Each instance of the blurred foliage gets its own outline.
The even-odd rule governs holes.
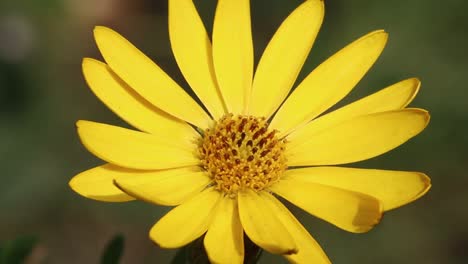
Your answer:
[[[10,241],[5,242],[1,244],[0,251],[0,264],[20,264],[25,263],[26,259],[31,253],[33,249],[37,243],[37,238],[30,236],[22,236]]]
[[[167,0],[139,0],[131,1],[109,0],[51,0],[43,1],[19,0],[1,0],[0,5],[0,165],[0,177],[0,239],[13,242],[20,234],[35,234],[41,241],[38,253],[31,256],[31,263],[39,263],[47,258],[47,263],[97,263],[111,235],[122,232],[125,237],[125,253],[120,263],[169,263],[177,251],[159,249],[148,238],[149,227],[170,209],[137,202],[117,204],[101,203],[84,199],[71,191],[67,183],[76,173],[103,163],[86,151],[77,138],[74,124],[79,118],[126,126],[123,122],[102,105],[86,86],[81,74],[81,61],[83,57],[101,58],[91,36],[94,25],[107,25],[120,32],[152,58],[178,82],[188,90],[188,86],[178,69],[170,48],[167,29]],[[322,29],[297,82],[301,80],[319,63],[355,39],[374,29],[383,28],[391,35],[384,53],[367,75],[340,105],[353,101],[400,80],[414,76],[422,79],[422,88],[412,106],[428,109],[432,114],[431,124],[421,135],[388,154],[354,165],[360,167],[422,171],[430,175],[434,186],[423,198],[405,207],[387,213],[381,224],[368,234],[358,235],[346,233],[289,205],[335,263],[455,263],[468,263],[468,217],[467,200],[468,114],[466,74],[468,70],[468,36],[465,32],[468,27],[468,1],[456,0],[370,1],[325,0],[326,14]],[[252,18],[256,63],[279,23],[303,0],[252,0]],[[211,32],[216,0],[194,0],[201,13],[207,29]],[[263,253],[260,263],[285,263],[284,258]]]
[[[110,241],[105,249],[103,254],[101,258],[101,264],[115,264],[119,263],[119,261],[124,251],[124,239],[123,235],[118,234],[120,235],[117,235]]]
[[[170,263],[173,264],[186,264],[187,262],[187,254],[185,246],[184,248],[181,248],[178,250],[177,251]]]
[[[170,264],[209,264],[210,262],[204,247],[204,235],[184,247],[179,249],[172,260]],[[244,234],[243,242],[244,240],[244,264],[254,264],[258,263],[262,255],[263,250],[255,244]]]

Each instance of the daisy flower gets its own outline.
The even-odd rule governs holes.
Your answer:
[[[179,68],[190,86],[203,105],[199,104],[189,95],[154,62],[118,33],[106,27],[95,27],[94,37],[105,62],[87,58],[83,60],[83,73],[90,88],[103,103],[137,130],[88,121],[77,121],[79,138],[89,151],[107,163],[78,174],[69,182],[72,189],[83,196],[100,201],[121,202],[137,199],[159,205],[176,206],[151,228],[149,237],[162,248],[179,248],[204,235],[204,245],[210,261],[217,263],[242,263],[244,256],[244,233],[256,244],[268,252],[285,256],[292,263],[330,263],[325,253],[302,225],[280,201],[281,197],[309,213],[349,232],[360,233],[368,231],[379,222],[383,213],[411,202],[423,195],[430,187],[430,179],[424,173],[343,167],[336,166],[369,159],[394,149],[422,131],[429,122],[429,113],[423,109],[406,108],[418,91],[420,83],[416,78],[404,80],[334,111],[322,114],[347,95],[379,57],[387,41],[387,34],[382,30],[374,31],[356,40],[323,62],[290,92],[319,31],[324,15],[323,0],[307,0],[294,10],[279,27],[264,51],[254,74],[253,51],[249,0],[218,0],[211,41],[192,0],[169,0],[169,32],[172,49]]]

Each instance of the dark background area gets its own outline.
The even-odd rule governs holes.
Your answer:
[[[182,85],[188,87],[177,67],[170,48],[167,29],[167,4],[165,0],[42,0],[0,0],[0,244],[23,235],[34,235],[40,240],[27,262],[32,263],[97,263],[108,240],[118,233],[122,233],[127,241],[122,263],[167,263],[176,250],[162,250],[153,245],[148,236],[149,228],[169,209],[139,202],[111,204],[88,200],[74,193],[68,186],[68,182],[75,174],[102,163],[83,148],[76,135],[75,121],[81,118],[124,126],[122,121],[100,103],[87,87],[81,73],[81,61],[83,57],[101,58],[93,40],[92,30],[95,25],[105,25],[117,30],[153,59]],[[405,78],[420,77],[423,86],[411,106],[428,109],[432,116],[430,125],[423,133],[403,146],[384,155],[355,165],[360,167],[420,171],[427,173],[432,179],[433,187],[427,195],[412,204],[387,213],[380,225],[368,233],[359,235],[348,233],[295,209],[295,213],[321,245],[334,263],[468,263],[468,164],[468,101],[466,79],[468,72],[468,0],[402,0],[384,1],[362,0],[326,0],[326,14],[322,29],[299,79],[303,77],[322,61],[350,42],[372,30],[382,28],[391,34],[386,49],[374,67],[342,104],[364,96]],[[256,61],[282,20],[303,1],[297,0],[252,0],[252,19]],[[210,33],[216,0],[195,0]],[[286,263],[282,257],[264,254],[260,263]]]

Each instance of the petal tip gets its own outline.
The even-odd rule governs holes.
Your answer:
[[[303,4],[308,5],[309,8],[318,8],[320,13],[319,14],[319,15],[321,18],[322,21],[325,14],[325,5],[324,0],[308,0]]]
[[[403,108],[404,108],[413,101],[416,96],[419,92],[421,86],[421,82],[419,78],[415,77],[411,78],[409,78],[401,82],[404,83],[405,83],[404,89],[409,89],[410,91],[409,97],[408,98],[406,102],[402,107]]]
[[[418,173],[420,177],[421,181],[423,185],[423,187],[419,193],[417,194],[413,200],[416,200],[423,196],[430,190],[432,186],[431,179],[429,176],[424,173]]]
[[[94,27],[93,32],[95,35],[100,34],[101,34],[101,32],[109,31],[113,31],[113,30],[105,26],[102,26],[98,25]]]
[[[422,127],[421,131],[429,124],[431,117],[429,111],[421,108],[407,108],[406,110],[410,111],[416,114],[418,119],[419,117],[420,119],[420,120],[424,122],[424,125]]]
[[[424,173],[420,173],[421,178],[425,185],[430,186],[431,186],[431,179],[428,175]]]
[[[80,134],[85,131],[82,130],[88,130],[86,129],[90,127],[89,126],[93,124],[99,124],[97,125],[101,124],[96,122],[85,120],[78,120],[75,124],[77,128],[79,134]]]
[[[101,64],[106,65],[106,64],[96,59],[87,57],[84,57],[82,60],[82,64],[83,70],[86,66],[87,67],[94,64]]]
[[[77,180],[75,175],[68,183],[68,185],[74,192],[79,193],[77,190]]]
[[[417,77],[414,77],[407,79],[413,82],[418,85],[422,84],[421,83],[421,80]]]
[[[306,3],[311,4],[316,4],[320,5],[321,8],[323,8],[325,4],[324,2],[326,1],[323,0],[307,0]]]
[[[87,57],[84,57],[82,60],[82,65],[83,67],[88,64],[94,62],[92,61],[96,61],[95,59]]]
[[[95,26],[93,30],[94,38],[99,49],[100,49],[101,44],[108,42],[111,42],[117,40],[121,35],[112,29],[104,26]]]
[[[89,121],[83,120],[77,120],[75,124],[78,129],[81,128],[86,125]]]
[[[86,57],[82,59],[82,65],[81,63],[82,68],[82,72],[85,80],[90,88],[92,87],[90,80],[90,75],[92,75],[94,70],[96,70],[96,67],[102,66],[106,67],[107,65],[104,63],[98,60],[93,58]]]
[[[76,193],[81,196],[86,198],[91,199],[102,202],[126,202],[131,201],[136,199],[124,193],[105,194],[103,193],[96,193],[96,191],[91,191],[87,188],[90,183],[87,183],[86,180],[84,182],[82,176],[85,176],[85,179],[88,171],[83,171],[72,178],[68,183],[69,187]]]
[[[424,113],[426,123],[425,124],[426,127],[429,123],[431,118],[431,117],[429,112],[427,111],[425,111],[425,115]]]
[[[388,35],[388,33],[384,30],[386,29],[378,29],[373,32],[376,34],[383,34],[383,36]]]
[[[419,78],[415,77],[414,77],[410,79],[412,81],[415,88],[415,94],[417,94],[421,86],[421,80]]]
[[[383,29],[377,29],[379,30],[375,30],[364,36],[363,38],[373,38],[375,41],[380,40],[382,41],[382,46],[385,46],[388,40],[389,34]]]
[[[419,108],[417,109],[420,115],[424,122],[424,129],[429,124],[431,117],[429,111],[424,109],[419,109]]]
[[[383,45],[384,45],[388,42],[389,34],[389,33],[382,29],[379,34],[383,35],[382,36],[383,41]]]
[[[356,230],[349,230],[354,233],[365,233],[373,229],[376,225],[380,223],[383,218],[383,213],[384,211],[383,204],[378,200],[374,198],[366,201],[362,206],[366,211],[359,213],[354,220],[354,224],[356,225]]]
[[[413,77],[406,79],[401,82],[406,82],[412,84],[410,85],[409,86],[417,90],[419,90],[419,89],[421,85],[421,80],[417,77]]]
[[[151,242],[152,241],[157,247],[162,248],[167,248],[165,247],[158,242],[157,239],[154,229],[156,225],[155,225],[150,229],[150,233],[149,231],[148,236]]]

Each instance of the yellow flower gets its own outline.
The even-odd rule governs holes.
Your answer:
[[[429,122],[429,114],[424,110],[406,107],[417,93],[421,82],[414,78],[401,81],[353,103],[326,114],[321,115],[350,92],[378,58],[387,41],[387,33],[379,29],[358,39],[325,61],[313,71],[288,95],[313,44],[322,22],[324,10],[323,0],[307,0],[290,14],[277,30],[262,56],[254,75],[249,0],[219,0],[215,16],[212,43],[191,0],[169,0],[169,30],[172,49],[181,72],[205,108],[198,104],[156,64],[119,34],[105,27],[95,27],[94,36],[106,63],[86,58],[83,62],[83,73],[90,87],[99,99],[123,119],[140,131],[87,121],[77,121],[78,131],[81,141],[90,152],[108,163],[81,173],[70,181],[71,188],[85,197],[102,201],[119,202],[137,199],[161,205],[177,206],[156,223],[150,232],[150,238],[163,248],[182,247],[204,234],[204,245],[211,261],[217,263],[242,263],[244,255],[243,232],[256,244],[269,252],[284,255],[290,262],[307,263],[329,263],[328,259],[316,241],[276,197],[282,197],[311,214],[347,231],[357,233],[366,232],[380,221],[382,213],[413,201],[430,189],[430,179],[424,173],[340,167],[334,166],[370,159],[399,146],[423,130]]]

